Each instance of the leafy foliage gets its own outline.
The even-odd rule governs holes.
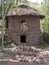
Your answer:
[[[43,0],[42,9],[42,10],[45,15],[45,19],[42,21],[41,26],[41,30],[42,32],[46,32],[49,33],[49,0]]]
[[[47,43],[49,43],[49,0],[43,0],[42,9],[42,10],[45,15],[45,19],[44,17],[43,21],[41,21],[41,30],[43,38],[43,40]]]
[[[43,39],[47,44],[49,44],[49,33],[45,32],[42,33]]]
[[[40,49],[45,49],[49,47],[49,44],[45,43],[42,43],[42,44],[35,46]]]
[[[27,2],[28,5],[36,9],[41,11],[42,9],[41,8],[41,4],[31,2]]]
[[[8,36],[4,35],[4,46],[7,46],[11,44],[11,41]],[[2,39],[0,37],[0,47],[2,44]]]
[[[8,11],[13,10],[14,6],[15,8],[17,4],[25,2],[24,3],[28,2],[26,1],[28,0],[4,0],[4,5],[5,15]],[[2,12],[2,8],[1,1],[0,2],[0,16]]]

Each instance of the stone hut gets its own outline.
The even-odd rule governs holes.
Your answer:
[[[20,4],[18,5],[17,5],[16,9],[17,13],[14,11],[9,11],[6,15],[6,32],[9,37],[10,39],[11,37],[11,40],[15,42],[15,44],[21,45],[19,44],[28,45],[36,45],[40,43],[40,19],[43,19],[44,17],[44,15],[39,11],[25,4]]]

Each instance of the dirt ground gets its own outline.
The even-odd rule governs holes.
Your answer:
[[[4,49],[3,53],[0,48],[0,65],[49,65],[49,48],[45,49],[44,50],[40,49],[30,46],[29,46],[17,45],[19,46],[15,46],[11,48],[4,48]]]

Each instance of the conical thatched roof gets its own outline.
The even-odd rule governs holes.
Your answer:
[[[23,3],[22,3],[18,5],[17,4],[16,10],[17,8],[17,14],[16,11],[11,11],[6,14],[6,18],[8,16],[14,16],[19,15],[17,16],[26,15],[30,15],[35,16],[39,16],[41,19],[45,17],[41,12],[27,5]]]

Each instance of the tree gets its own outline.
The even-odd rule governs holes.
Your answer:
[[[42,10],[45,15],[45,19],[44,17],[43,21],[41,21],[41,30],[43,38],[44,41],[49,44],[49,0],[43,0],[42,9]]]
[[[13,9],[17,4],[22,2],[26,2],[26,0],[25,1],[23,0],[1,0],[0,7],[0,14],[2,15],[2,50],[3,52],[4,42],[4,24],[5,16],[8,11],[12,9],[13,11]],[[2,13],[3,14],[1,14],[1,13]]]
[[[4,7],[5,15],[9,10],[13,10],[14,6],[15,8],[17,4],[22,3],[26,3],[28,1],[26,0],[4,0]],[[1,0],[0,3],[0,17],[1,15],[2,9]]]
[[[42,9],[42,10],[45,15],[45,19],[43,19],[43,21],[41,23],[41,28],[42,32],[45,32],[49,33],[49,0],[43,0]]]

